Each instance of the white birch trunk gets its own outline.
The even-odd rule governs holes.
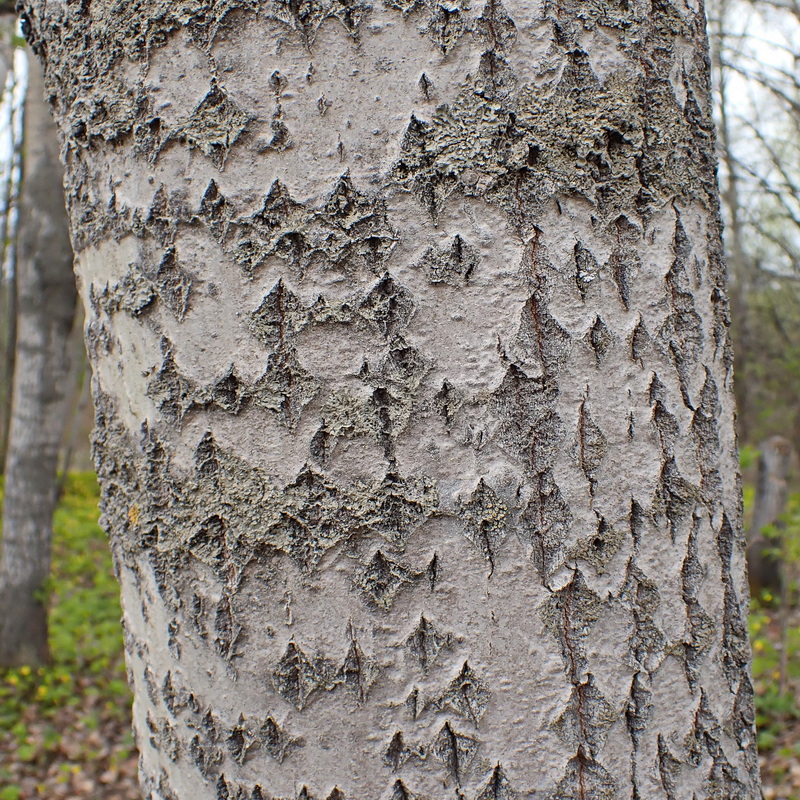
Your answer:
[[[757,798],[759,794],[746,623],[747,596],[731,388],[731,367],[702,7],[659,0],[579,2],[392,0],[367,6],[362,0],[23,2],[25,29],[44,61],[64,144],[69,202],[95,382],[97,464],[122,593],[143,782],[148,799],[379,798]]]

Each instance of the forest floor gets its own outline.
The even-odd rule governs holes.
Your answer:
[[[55,519],[52,584],[48,587],[51,600],[51,665],[38,669],[22,668],[0,672],[0,800],[142,800],[136,781],[137,754],[130,731],[130,697],[125,673],[118,593],[106,540],[97,523],[98,488],[92,474],[72,475]],[[790,620],[787,636],[782,637],[779,612],[768,594],[760,600],[750,617],[761,761],[765,800],[800,800],[800,615]],[[784,643],[788,649],[788,676],[781,687],[780,654]]]

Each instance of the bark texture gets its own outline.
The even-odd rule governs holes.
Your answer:
[[[68,197],[95,377],[96,451],[104,514],[119,571],[143,783],[147,798],[215,800],[274,798],[580,798],[751,799],[759,796],[746,621],[747,598],[733,419],[725,270],[722,264],[703,11],[694,3],[386,0],[127,2],[55,3],[23,2],[26,34],[44,60],[66,161]]]
[[[11,420],[5,474],[2,538],[0,545],[0,664],[4,666],[44,662],[48,657],[45,582],[49,576],[53,513],[56,501],[56,471],[69,389],[68,380],[69,341],[77,300],[67,215],[61,191],[58,137],[44,99],[41,67],[31,58],[25,113],[25,156],[21,191],[17,258],[18,320]]]

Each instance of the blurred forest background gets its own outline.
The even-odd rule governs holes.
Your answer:
[[[800,0],[709,0],[708,8],[722,205],[729,270],[739,429],[753,598],[751,617],[759,742],[766,800],[800,800],[800,467],[796,450],[800,449]],[[56,799],[137,800],[135,747],[130,733],[130,699],[125,676],[117,592],[105,538],[96,523],[98,491],[91,469],[89,437],[92,422],[88,370],[77,316],[69,346],[68,396],[61,412],[57,492],[60,502],[54,518],[52,572],[45,589],[50,619],[48,663],[0,667],[0,800]],[[11,387],[20,308],[18,256],[25,125],[26,55],[11,15],[0,26],[0,56],[7,71],[0,116],[0,468],[6,461],[11,404]]]

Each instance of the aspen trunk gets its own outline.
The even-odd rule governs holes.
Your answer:
[[[44,100],[41,68],[36,60],[31,58],[25,114],[25,153],[21,191],[17,264],[18,312],[16,352],[3,507],[2,539],[0,543],[0,666],[41,663],[48,658],[46,592],[45,583],[50,574],[52,522],[57,496],[56,472],[68,394],[68,364],[70,334],[77,300],[66,210],[62,196],[56,131]]]
[[[130,2],[57,3],[23,2],[26,35],[42,57],[63,142],[72,229],[94,373],[95,447],[104,511],[120,580],[143,785],[151,800],[454,798],[759,798],[746,620],[747,603],[728,334],[703,11],[695,5],[654,0],[579,2],[388,0]]]

